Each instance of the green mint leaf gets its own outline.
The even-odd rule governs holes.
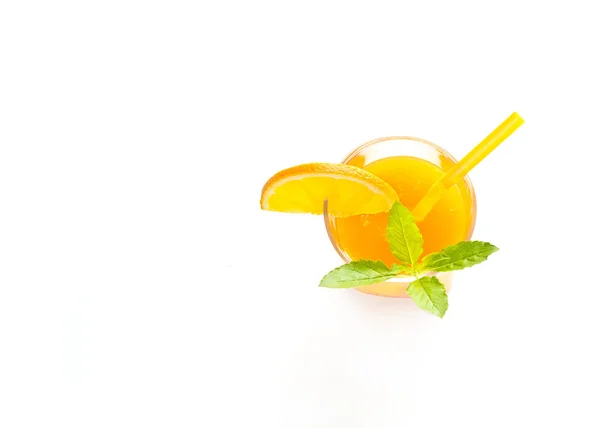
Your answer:
[[[423,250],[423,239],[421,234],[410,211],[399,202],[395,202],[391,209],[388,221],[387,231],[387,237],[391,252],[399,261],[407,264],[415,268]]]
[[[402,273],[406,273],[410,272],[410,268],[403,266],[395,265],[390,269],[381,261],[360,260],[351,262],[334,269],[323,277],[319,285],[320,287],[337,288],[348,288],[372,284],[384,281],[393,278]]]
[[[412,282],[411,282],[407,288],[407,293],[419,307],[441,318],[444,316],[448,307],[448,299],[444,285],[435,277],[422,277]]]
[[[430,271],[443,272],[463,269],[469,267],[487,260],[488,256],[500,249],[489,243],[480,241],[464,241],[457,244],[444,248],[441,252],[430,254],[424,258],[420,266],[421,271]]]

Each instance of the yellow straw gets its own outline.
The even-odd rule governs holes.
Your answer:
[[[525,122],[518,113],[514,112],[461,160],[457,163],[438,181],[433,185],[415,207],[412,212],[416,221],[422,221],[429,213],[433,207],[442,198],[444,191],[457,183],[469,172],[495,149],[518,128]]]

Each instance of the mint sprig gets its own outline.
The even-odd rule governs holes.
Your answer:
[[[487,260],[488,256],[497,251],[499,249],[490,243],[479,241],[463,241],[451,246],[449,246],[437,253],[430,254],[424,258],[420,266],[420,271],[427,271],[444,272],[458,270],[475,265]]]
[[[420,231],[410,211],[400,203],[397,202],[392,206],[388,220],[388,225],[386,231],[387,237],[391,252],[399,261],[411,266],[416,265],[423,251],[423,239]]]
[[[445,315],[448,306],[448,298],[445,287],[436,276],[425,275],[429,272],[445,272],[463,269],[485,261],[490,255],[499,250],[494,245],[480,241],[464,241],[447,247],[439,252],[430,254],[419,261],[423,251],[423,238],[411,212],[399,202],[395,202],[391,209],[386,232],[391,252],[400,263],[389,267],[381,261],[362,260],[350,262],[335,269],[324,276],[320,283],[320,287],[337,288],[349,288],[378,283],[398,276],[402,274],[410,274],[416,278],[407,286],[407,293],[419,307],[441,318]]]
[[[407,289],[407,293],[419,307],[428,311],[441,318],[444,316],[448,307],[448,298],[445,287],[439,280],[438,278],[431,276],[424,276],[410,283]]]
[[[354,261],[336,268],[323,277],[320,284],[321,287],[336,288],[349,288],[381,282],[396,277],[401,274],[409,274],[412,270],[406,266],[394,265],[389,269],[382,261],[359,260],[361,261]]]

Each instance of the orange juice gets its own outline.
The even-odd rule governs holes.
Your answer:
[[[364,169],[379,177],[391,185],[397,193],[401,202],[411,211],[432,185],[449,169],[455,164],[455,160],[444,150],[423,140],[404,137],[394,137],[374,141],[360,147],[343,162]],[[470,180],[466,178],[445,192],[442,198],[423,221],[417,223],[423,236],[424,242],[423,256],[440,250],[445,247],[470,238],[474,226],[475,216],[475,204],[474,193]],[[360,259],[381,260],[388,265],[398,262],[390,252],[386,236],[387,213],[371,215],[362,215],[343,218],[328,217],[327,224],[332,242],[338,251],[347,261]]]

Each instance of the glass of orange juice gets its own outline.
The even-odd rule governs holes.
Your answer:
[[[414,137],[386,137],[367,142],[350,153],[342,162],[367,170],[390,184],[397,193],[401,203],[411,211],[433,184],[457,162],[448,152],[433,143]],[[424,240],[424,249],[422,257],[456,243],[471,238],[476,220],[476,201],[474,188],[467,175],[457,184],[447,190],[425,219],[417,223]],[[325,225],[332,244],[345,263],[355,260],[381,260],[389,266],[394,263],[398,263],[390,251],[386,237],[387,213],[354,216],[341,218],[329,215],[325,209]],[[388,297],[407,297],[406,288],[414,278],[410,277],[401,277],[379,283],[356,288],[365,293]],[[452,281],[452,272],[435,274],[449,291]]]

